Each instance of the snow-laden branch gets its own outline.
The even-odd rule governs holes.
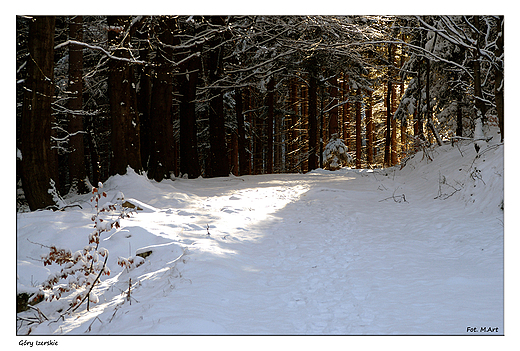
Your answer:
[[[440,19],[444,27],[443,29],[436,28],[422,20],[419,16],[415,16],[417,19],[424,27],[419,27],[418,29],[434,32],[449,42],[457,46],[470,50],[477,50],[479,54],[488,59],[495,68],[500,68],[498,63],[502,58],[497,58],[492,50],[488,49],[495,46],[495,41],[491,42],[489,41],[490,33],[490,25],[486,19],[488,24],[485,39],[486,43],[483,48],[478,46],[476,40],[468,37],[463,29],[462,29],[452,20],[451,16],[440,16]],[[470,22],[464,15],[463,17],[466,23],[475,33],[480,33]]]
[[[226,74],[243,73],[253,70],[257,70],[257,69],[277,60],[282,57],[289,55],[290,55],[296,52],[296,50],[292,49],[288,51],[280,54],[268,60],[266,60],[254,66],[249,67],[240,69],[225,71]]]
[[[57,103],[54,103],[51,105],[54,110],[60,113],[64,113],[71,114],[77,116],[95,116],[99,115],[99,111],[89,112],[91,111],[86,111],[82,109],[70,109]]]
[[[472,80],[474,75],[465,67],[453,61],[448,60],[437,55],[431,52],[426,49],[401,40],[378,40],[376,41],[356,42],[348,44],[341,45],[345,47],[356,46],[370,45],[381,44],[391,44],[402,45],[415,50],[421,53],[426,57],[428,57],[433,60],[443,62],[457,67],[464,71]]]
[[[201,52],[199,51],[196,52],[190,55],[179,61],[175,62],[167,59],[174,67],[179,65],[195,57],[199,57],[201,54]],[[193,71],[194,72],[198,70]],[[185,71],[184,73],[186,73]]]
[[[445,30],[439,29],[432,26],[427,23],[419,16],[415,16],[418,21],[424,26],[426,30],[434,32],[453,44],[459,46],[464,47],[467,49],[475,49],[476,43],[472,40],[466,37],[461,36],[456,30],[452,28],[451,32],[457,36],[453,36],[447,35]]]
[[[86,132],[84,131],[75,131],[77,132],[69,133],[66,137],[60,138],[56,138],[58,137],[51,136],[51,139],[57,142],[67,141],[70,137],[80,134],[86,134]]]
[[[108,57],[115,60],[124,61],[137,64],[141,64],[145,65],[149,63],[148,62],[139,60],[131,59],[115,56],[105,49],[99,46],[88,44],[86,43],[73,40],[68,40],[64,42],[55,46],[54,48],[55,50],[64,47],[68,45],[76,45],[85,47],[92,50],[97,50],[102,52]]]
[[[126,58],[115,56],[102,47],[88,44],[86,43],[80,42],[73,40],[69,40],[57,45],[54,49],[58,49],[68,45],[78,45],[94,50],[98,50],[103,52],[108,58],[127,62],[137,64],[148,65],[152,65],[149,62],[140,60]],[[199,57],[201,53],[200,52],[196,52],[177,62],[171,62],[175,67],[195,57]]]

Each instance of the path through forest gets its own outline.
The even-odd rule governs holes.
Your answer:
[[[501,148],[490,149],[485,157],[475,159],[469,146],[461,152],[451,147],[438,148],[431,163],[417,155],[403,169],[316,171],[306,174],[287,174],[154,182],[133,173],[112,178],[105,184],[105,192],[121,191],[144,210],[124,222],[123,228],[101,242],[109,250],[113,273],[99,288],[100,302],[88,312],[81,312],[56,323],[42,324],[32,331],[37,334],[68,333],[115,334],[421,334],[468,334],[467,327],[499,328],[490,334],[503,333],[503,214],[499,207],[503,194]],[[61,213],[39,212],[20,214],[18,218],[18,259],[20,283],[28,280],[28,273],[35,275],[35,268],[23,266],[27,255],[37,257],[42,248],[26,243],[26,238],[47,244],[73,231],[82,239],[90,227],[77,224],[88,210]],[[137,249],[156,244],[144,265],[130,271],[116,268],[117,256],[127,257]],[[123,298],[130,279],[134,283],[131,304]],[[50,316],[62,300],[40,306]],[[58,233],[48,225],[50,217],[65,230]],[[37,240],[34,228],[40,228]],[[477,168],[481,179],[474,177]],[[77,247],[84,245],[78,238]]]

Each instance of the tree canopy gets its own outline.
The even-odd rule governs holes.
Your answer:
[[[250,16],[17,16],[17,145],[20,167],[17,174],[30,209],[43,208],[52,204],[47,189],[53,188],[55,198],[71,192],[86,192],[88,183],[96,184],[112,175],[125,173],[129,167],[157,181],[177,177],[195,178],[280,172],[305,172],[331,165],[371,168],[395,165],[422,148],[466,138],[484,140],[499,133],[502,140],[504,135],[504,18],[499,16]],[[332,161],[328,159],[332,145],[345,155]],[[32,109],[37,98],[44,107],[36,116]],[[45,199],[33,199],[32,192],[46,193]],[[34,86],[50,87],[49,93],[42,93]],[[39,172],[37,165],[45,165],[45,173]]]

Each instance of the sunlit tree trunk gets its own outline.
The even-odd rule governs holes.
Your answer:
[[[404,158],[406,156],[407,148],[408,148],[407,143],[407,122],[406,120],[402,120],[400,125],[401,129],[400,134],[401,153],[401,157]]]
[[[397,95],[396,88],[396,84],[392,84],[391,95],[391,106],[390,104],[391,118],[391,165],[394,165],[398,163],[398,156],[397,158],[398,153],[397,148],[398,148],[397,141],[397,120],[394,115],[396,108]]]
[[[418,91],[417,104],[416,109],[414,115],[414,125],[415,147],[415,151],[418,151],[418,144],[424,140],[424,135],[422,115],[422,82],[421,78],[422,72],[421,67],[422,69],[422,62],[420,59],[418,62],[418,68],[417,83]]]
[[[368,166],[374,163],[374,149],[373,145],[374,141],[374,126],[372,114],[372,103],[373,105],[372,97],[373,93],[371,89],[367,91],[368,96],[366,108],[366,121],[367,143],[367,160]]]
[[[338,105],[338,89],[337,85],[338,83],[336,77],[329,79],[331,86],[329,90],[330,92],[330,104],[332,108],[329,114],[329,124],[328,137],[329,139],[335,134],[339,136],[338,111],[338,107],[335,105]]]
[[[407,150],[407,115],[406,115],[403,120],[400,121],[400,125],[401,129],[400,131],[401,143],[401,157],[404,158],[406,154]],[[397,99],[397,106],[401,100],[405,90],[404,89],[404,82],[402,78],[401,77],[399,84],[399,95]],[[401,51],[401,55],[400,53],[399,60],[400,68],[402,68],[405,60],[405,57],[402,50]]]
[[[391,110],[391,98],[392,84],[389,78],[387,83],[386,98],[386,128],[385,143],[384,166],[391,166],[391,121],[392,117]]]
[[[388,70],[387,84],[386,99],[386,134],[385,143],[384,166],[391,166],[392,164],[391,154],[392,130],[392,101],[391,97],[393,88],[392,79],[393,75],[391,66]],[[390,66],[393,62],[393,45],[389,43],[388,48],[388,62]]]
[[[361,92],[361,88],[358,88],[357,93],[357,97],[355,106],[356,124],[356,168],[362,168],[362,135],[361,112],[361,101],[362,97]]]
[[[348,148],[348,151],[352,149],[351,145],[350,126],[350,102],[348,101],[349,97],[349,86],[347,80],[348,76],[345,75],[343,82],[343,99],[345,102],[342,109],[343,125],[343,139],[345,144]]]
[[[308,128],[309,140],[308,163],[308,172],[318,168],[317,148],[318,146],[318,127],[317,104],[317,78],[312,74],[310,74],[310,79],[308,93],[309,102],[308,113],[309,123]]]

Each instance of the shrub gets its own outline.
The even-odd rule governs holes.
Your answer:
[[[339,169],[349,163],[352,162],[352,158],[348,152],[348,148],[338,136],[337,134],[333,134],[330,140],[326,146],[323,153],[324,164],[324,168],[334,171]]]
[[[42,255],[43,265],[57,264],[63,267],[60,271],[49,276],[47,280],[43,283],[39,293],[34,295],[31,299],[39,299],[44,298],[48,301],[59,300],[62,294],[77,290],[77,295],[73,298],[69,309],[77,309],[83,302],[87,300],[87,310],[89,310],[89,302],[97,303],[99,299],[92,289],[100,282],[101,275],[110,275],[110,270],[107,266],[107,262],[109,253],[107,249],[99,246],[102,233],[120,227],[120,219],[130,217],[131,209],[123,206],[124,195],[119,192],[112,202],[106,202],[100,206],[100,199],[107,196],[106,192],[99,190],[104,186],[100,182],[97,188],[93,188],[90,201],[94,203],[96,212],[91,218],[94,223],[94,231],[88,235],[88,244],[84,248],[73,253],[71,250],[50,246],[48,255]],[[114,217],[113,211],[117,213]]]

